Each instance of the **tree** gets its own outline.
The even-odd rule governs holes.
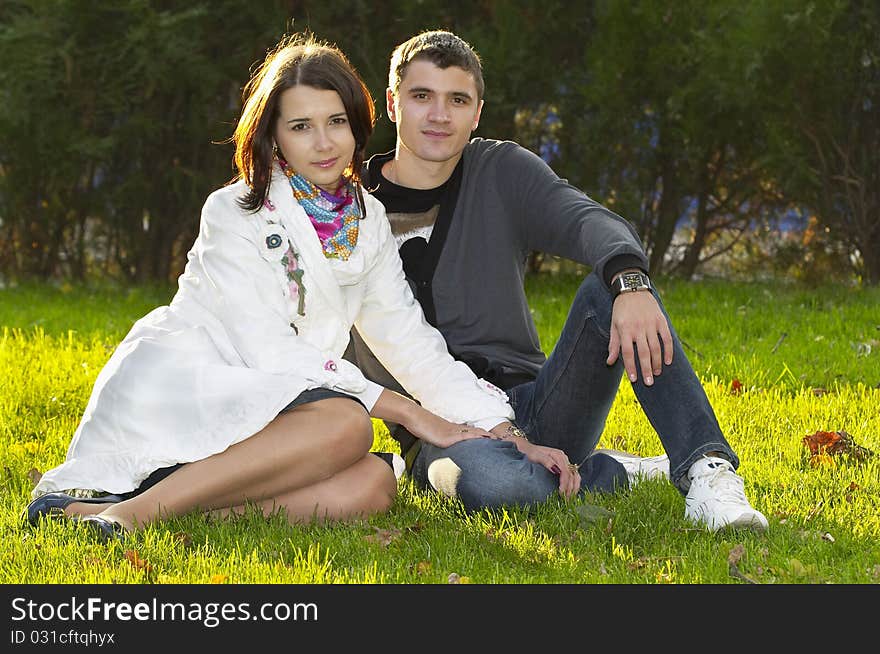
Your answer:
[[[749,69],[750,81],[762,89],[765,100],[762,112],[773,137],[768,166],[789,195],[800,199],[816,209],[819,224],[848,249],[851,257],[840,262],[841,267],[851,266],[867,284],[880,284],[880,35],[880,4],[871,0],[837,0],[818,3],[786,2],[773,3],[774,11],[757,3],[749,28],[752,40],[748,45],[761,53]]]

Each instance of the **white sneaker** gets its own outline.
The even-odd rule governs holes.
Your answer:
[[[607,455],[621,463],[626,470],[630,486],[637,484],[640,480],[658,478],[662,477],[668,479],[670,475],[668,455],[649,457],[641,457],[622,451],[603,449],[599,449],[594,452]]]
[[[727,528],[748,528],[758,531],[765,531],[768,527],[768,522],[765,516],[750,505],[743,491],[743,480],[735,471],[731,463],[724,459],[717,457],[704,456],[692,465],[687,475],[691,482],[686,498],[686,518],[694,523],[705,525],[712,533]]]

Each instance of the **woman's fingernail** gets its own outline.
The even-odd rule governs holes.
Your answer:
[[[558,466],[554,464],[551,468],[551,470],[554,474],[559,475],[561,474],[561,470]]]

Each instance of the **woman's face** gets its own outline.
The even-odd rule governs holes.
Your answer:
[[[318,89],[301,85],[284,90],[279,97],[279,115],[274,132],[274,137],[283,157],[294,171],[326,191],[333,192],[337,190],[343,172],[351,163],[355,148],[355,141],[342,100],[336,91]]]

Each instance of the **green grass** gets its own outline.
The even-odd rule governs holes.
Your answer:
[[[387,583],[446,584],[453,573],[472,583],[707,584],[745,583],[731,575],[727,557],[738,544],[744,548],[737,570],[755,582],[767,584],[880,584],[880,315],[880,289],[825,288],[809,290],[785,285],[708,282],[689,284],[660,281],[665,303],[730,442],[740,455],[748,496],[771,520],[768,534],[734,533],[714,535],[692,528],[684,519],[684,499],[667,483],[655,480],[614,495],[594,495],[569,503],[554,499],[537,508],[467,514],[456,501],[416,490],[408,481],[401,481],[398,499],[388,514],[344,525],[290,527],[280,515],[265,519],[255,514],[219,521],[193,514],[154,524],[121,545],[101,545],[64,523],[45,523],[38,529],[22,528],[19,517],[38,473],[61,462],[99,370],[135,319],[170,298],[174,290],[163,286],[131,289],[22,286],[0,290],[0,458],[3,462],[0,504],[0,583]],[[651,455],[661,453],[660,442],[640,411],[628,383],[622,385],[600,445]],[[579,280],[569,276],[529,278],[528,287],[544,349],[551,349]],[[818,430],[844,430],[877,455],[864,462],[835,457],[834,465],[810,466],[801,438]],[[375,450],[396,448],[377,421]],[[729,392],[734,377],[744,385],[741,395]]]

